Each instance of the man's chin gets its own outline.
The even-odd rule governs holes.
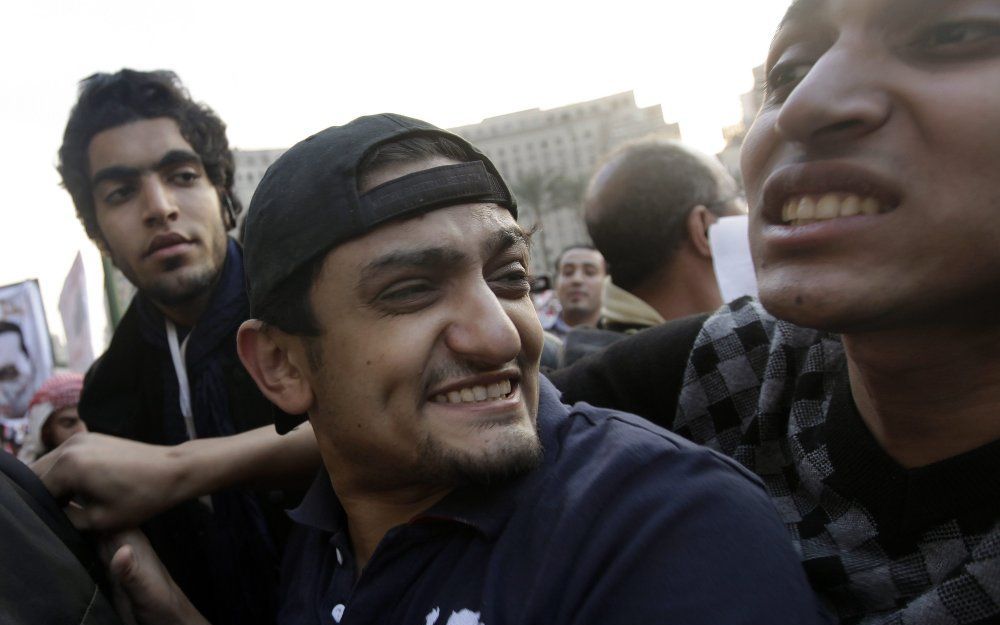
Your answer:
[[[203,296],[213,288],[219,272],[208,269],[196,270],[185,274],[173,275],[152,282],[144,287],[138,288],[148,297],[166,307],[179,306],[192,302]]]
[[[473,485],[490,485],[506,482],[535,469],[541,462],[543,449],[534,428],[508,426],[491,438],[489,442],[480,446],[475,445],[465,448],[442,442],[432,435],[428,435],[418,448],[418,465],[424,481],[452,486]]]

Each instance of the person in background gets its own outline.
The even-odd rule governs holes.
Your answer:
[[[88,431],[85,423],[80,419],[77,408],[83,383],[83,375],[76,373],[60,373],[49,378],[36,392],[29,405],[26,417],[27,421],[27,432],[25,441],[18,454],[18,458],[25,463],[30,463],[63,443],[75,434]]]
[[[87,373],[78,412],[91,431],[145,443],[144,458],[154,457],[148,446],[157,445],[169,459],[183,456],[187,443],[222,440],[271,425],[274,408],[259,392],[237,357],[234,334],[249,314],[241,248],[226,232],[234,226],[240,206],[233,193],[234,165],[222,120],[208,107],[193,101],[174,72],[142,72],[126,69],[113,74],[96,74],[82,81],[78,100],[69,116],[59,154],[59,171],[87,234],[139,291],[115,331],[108,348]],[[269,488],[240,489],[230,488],[199,499],[175,500],[162,491],[155,497],[171,505],[144,526],[154,546],[177,581],[200,608],[220,623],[270,623],[276,606],[278,565],[287,524],[280,495]],[[306,470],[311,474],[316,462],[315,453]]]
[[[606,288],[599,327],[618,332],[629,332],[659,324],[666,320],[714,310],[722,303],[713,268],[707,230],[719,217],[745,213],[736,183],[717,159],[674,141],[651,138],[627,144],[608,157],[591,178],[584,200],[584,215],[587,228],[595,246],[607,261],[611,279]]]
[[[607,271],[607,265],[602,254],[592,246],[583,244],[575,244],[565,248],[556,261],[555,291],[560,305],[560,313],[547,324],[543,326],[545,330],[562,338],[573,328],[578,326],[595,327],[601,315],[602,292]]]
[[[745,213],[736,182],[715,157],[703,154],[675,141],[647,137],[620,147],[603,162],[591,178],[584,199],[584,217],[589,234],[607,262],[610,279],[605,282],[597,329],[580,327],[564,335],[558,364],[562,368],[631,334],[673,319],[713,310],[723,303],[714,270],[708,230],[720,217]]]

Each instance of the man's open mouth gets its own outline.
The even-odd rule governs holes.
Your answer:
[[[436,394],[432,399],[435,403],[473,403],[504,400],[511,396],[514,387],[509,379],[505,379],[498,382],[485,385],[474,385],[448,391],[447,393]]]
[[[806,194],[789,198],[782,206],[781,219],[784,224],[796,226],[845,217],[877,215],[891,211],[893,207],[874,197],[847,193],[828,192],[820,195],[814,194]]]

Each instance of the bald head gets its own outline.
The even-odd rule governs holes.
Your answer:
[[[738,194],[737,184],[717,160],[674,141],[648,139],[624,146],[608,158],[591,179],[585,199],[585,220],[590,236],[609,264],[612,280],[625,290],[632,290],[668,265],[687,234],[686,217],[696,207],[701,205],[719,216],[737,211],[734,200]]]

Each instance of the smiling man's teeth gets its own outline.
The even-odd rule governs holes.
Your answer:
[[[446,394],[439,394],[434,397],[434,401],[440,403],[472,403],[506,398],[511,392],[512,387],[510,380],[503,380],[503,381],[485,386],[479,385],[468,387],[458,390],[451,391]]]
[[[875,198],[841,193],[829,193],[821,195],[806,195],[790,199],[784,205],[782,211],[782,221],[787,224],[800,225],[842,217],[849,217],[859,215],[875,215],[887,211],[888,207]]]

